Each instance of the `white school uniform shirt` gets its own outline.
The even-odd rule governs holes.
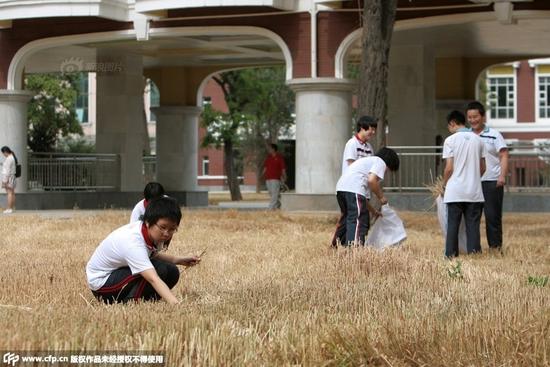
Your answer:
[[[336,191],[349,192],[355,193],[363,196],[369,199],[370,197],[370,190],[368,186],[368,177],[371,173],[383,180],[386,168],[386,164],[380,157],[374,156],[360,158],[351,164],[343,175],[339,179],[336,186]]]
[[[445,139],[443,147],[443,159],[453,158],[453,172],[447,183],[444,196],[444,203],[459,202],[484,202],[482,190],[480,168],[480,159],[486,156],[484,145],[479,137],[468,129],[462,128],[450,136]]]
[[[130,219],[130,223],[137,221],[140,221],[145,212],[146,209],[145,204],[145,199],[143,199],[137,203],[133,209],[131,215]],[[168,197],[168,195],[164,195],[163,197]]]
[[[502,134],[493,128],[485,127],[485,129],[478,135],[484,144],[487,155],[486,158],[486,170],[480,181],[497,181],[501,173],[501,170],[499,152],[503,149],[507,149],[507,146]]]
[[[355,135],[346,143],[343,155],[342,170],[342,176],[348,168],[348,160],[353,160],[355,161],[363,157],[370,156],[374,155],[372,146],[367,142],[363,142]]]
[[[5,159],[2,165],[2,179],[6,182],[9,176],[14,176],[16,173],[16,166],[15,159],[12,153],[5,158]]]
[[[139,221],[128,224],[117,229],[107,236],[96,249],[86,266],[86,270],[88,285],[91,290],[99,290],[106,282],[111,273],[117,269],[124,267],[129,267],[133,276],[146,270],[154,268],[150,260],[152,251],[147,245],[141,231],[142,223],[143,222]]]
[[[130,223],[138,221],[140,221],[142,216],[145,212],[145,199],[143,199],[137,203],[133,209],[131,213]]]

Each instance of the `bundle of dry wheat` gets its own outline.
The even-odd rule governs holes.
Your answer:
[[[429,190],[432,195],[433,199],[433,201],[432,205],[430,209],[436,206],[437,202],[437,198],[444,195],[444,190],[445,192],[442,176],[439,176],[434,179],[432,179],[432,183],[430,184],[426,184],[425,187]]]

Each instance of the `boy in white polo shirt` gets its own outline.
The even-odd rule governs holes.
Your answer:
[[[107,303],[126,302],[130,300],[157,300],[161,298],[171,304],[179,303],[178,299],[174,296],[171,290],[179,280],[179,271],[176,265],[192,266],[200,263],[200,257],[179,257],[162,253],[167,247],[178,227],[182,216],[180,208],[175,199],[167,197],[163,197],[150,202],[145,211],[143,221],[136,221],[119,228],[106,237],[96,249],[86,266],[87,282],[95,297]]]
[[[384,147],[377,152],[375,156],[366,157],[360,158],[351,164],[346,171],[340,178],[336,186],[337,198],[341,213],[331,245],[336,248],[338,244],[346,246],[354,245],[363,245],[369,228],[369,211],[375,215],[379,214],[369,203],[371,192],[377,196],[382,205],[387,203],[387,200],[380,185],[380,181],[384,179],[386,167],[395,172],[399,167],[399,159],[396,153],[392,149]]]
[[[480,102],[475,101],[468,104],[467,109],[467,117],[473,132],[479,136],[485,145],[487,155],[486,160],[487,168],[481,179],[482,183],[482,188],[485,201],[483,209],[485,216],[487,241],[490,249],[494,249],[501,250],[503,241],[502,236],[502,219],[504,188],[508,171],[508,165],[509,157],[506,143],[502,135],[496,130],[486,126],[485,108]]]
[[[346,143],[343,155],[342,170],[342,175],[344,174],[348,166],[358,159],[364,157],[373,155],[374,153],[372,146],[368,142],[369,139],[376,134],[377,123],[372,117],[364,115],[357,121],[356,134]]]
[[[459,228],[462,217],[464,215],[467,240],[467,253],[481,252],[480,241],[480,220],[484,200],[481,185],[481,176],[485,170],[485,151],[482,140],[465,127],[465,117],[460,111],[452,111],[447,117],[448,130],[453,134],[444,141],[442,158],[445,159],[445,168],[443,178],[443,183],[445,188],[444,201],[447,205],[448,215],[447,233],[445,244],[445,256],[449,258],[458,256],[459,252],[458,239]]]

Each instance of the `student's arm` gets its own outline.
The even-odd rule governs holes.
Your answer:
[[[505,147],[499,151],[499,157],[500,161],[501,171],[499,178],[497,180],[497,187],[504,186],[506,181],[506,177],[508,173],[508,169],[509,155],[508,151]]]
[[[454,165],[453,158],[451,157],[445,159],[445,167],[443,177],[443,186],[446,187],[447,183],[450,178],[452,174],[454,169]]]
[[[346,161],[348,166],[352,164],[355,160],[351,159],[347,159]]]
[[[367,208],[371,214],[372,214],[373,218],[381,217],[382,216],[381,211],[380,211],[376,209],[367,201]]]
[[[179,302],[177,298],[173,294],[169,288],[165,283],[158,275],[155,269],[153,267],[152,269],[148,269],[140,273],[140,274],[146,281],[150,283],[155,290],[164,300],[170,304],[178,304]]]
[[[481,158],[480,161],[480,177],[481,175],[482,177],[486,170],[486,163],[485,158]],[[498,187],[498,183],[497,181],[497,185]]]
[[[383,193],[382,189],[380,185],[380,178],[376,175],[372,173],[369,173],[367,181],[370,191],[376,195],[382,205],[386,204],[388,201],[385,197]]]
[[[286,173],[286,169],[283,169],[281,174],[281,178],[280,178],[282,182],[286,182],[287,177]]]
[[[157,253],[153,258],[166,262],[171,263],[177,265],[192,266],[196,265],[201,261],[200,257],[195,256],[189,257],[180,257],[171,255],[164,253]]]

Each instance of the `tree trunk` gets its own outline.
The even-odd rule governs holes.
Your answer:
[[[263,180],[263,161],[257,161],[255,165],[256,185],[256,193],[260,193],[262,187],[264,183]]]
[[[397,0],[364,0],[362,43],[362,58],[360,72],[359,97],[359,116],[368,115],[378,120],[378,125],[375,145],[378,149],[386,145],[387,107],[387,92],[389,61],[389,55],[397,4]]]
[[[242,200],[242,196],[240,190],[239,181],[235,166],[235,159],[234,155],[233,142],[227,139],[224,143],[224,169],[227,177],[227,181],[231,196],[231,201],[238,201]]]

